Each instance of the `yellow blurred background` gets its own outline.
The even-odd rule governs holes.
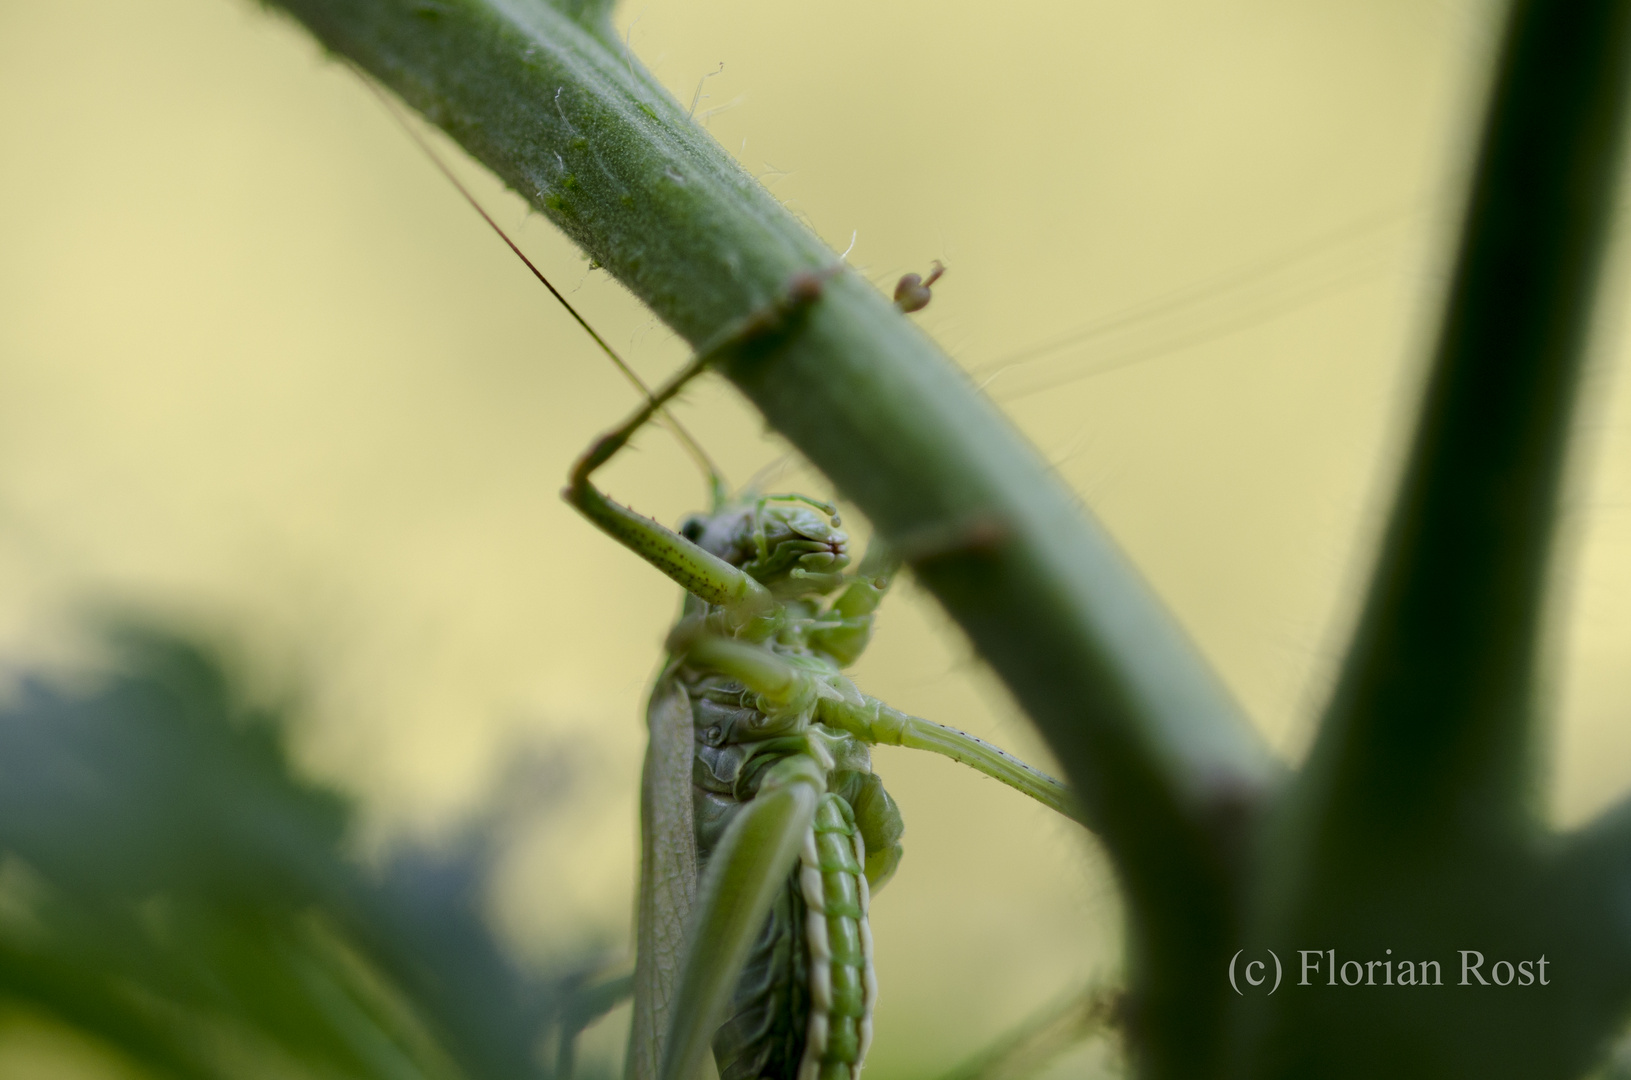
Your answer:
[[[75,618],[109,603],[152,612],[228,641],[267,694],[302,689],[298,753],[312,773],[362,798],[369,823],[359,851],[452,834],[523,751],[560,755],[573,766],[570,805],[516,839],[491,905],[517,947],[542,959],[585,936],[620,942],[630,930],[642,701],[678,600],[673,587],[576,517],[556,496],[573,455],[632,404],[630,390],[415,149],[364,87],[291,24],[242,0],[0,0],[0,654],[7,669],[76,656]],[[1499,5],[1458,0],[1159,0],[1025,4],[629,0],[617,16],[632,48],[753,174],[880,286],[940,258],[950,270],[921,321],[1006,409],[1130,552],[1276,746],[1299,754],[1337,662],[1420,374]],[[950,763],[882,749],[875,761],[907,815],[907,861],[873,911],[883,992],[872,1070],[887,1076],[944,1068],[1087,977],[1116,975],[1119,911],[1105,861],[1076,830]],[[1586,450],[1565,519],[1569,572],[1557,594],[1553,816],[1579,822],[1631,783],[1631,403],[1618,344],[1601,346],[1582,423]],[[908,584],[892,599],[857,681],[898,707],[973,731],[1045,763],[1040,744],[941,613]],[[682,343],[462,155],[454,166],[603,334],[653,377],[684,358]],[[610,473],[615,494],[669,522],[703,502],[703,483],[665,435],[654,431]],[[692,393],[682,415],[739,484],[786,452],[722,385]],[[0,1025],[0,1078],[123,1075],[88,1049],[14,1018]],[[594,1053],[618,1054],[615,1018],[594,1036]],[[792,464],[777,485],[824,490]],[[1005,360],[1063,339],[1068,343],[1018,365]]]

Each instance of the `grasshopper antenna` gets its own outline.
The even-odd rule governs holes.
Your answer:
[[[401,109],[375,82],[353,65],[349,65],[381,102],[393,118],[438,170],[591,338],[625,377],[649,402],[653,401],[651,390],[639,376],[585,319],[498,224],[454,173],[434,148],[410,122]],[[658,410],[658,419],[675,437],[707,477],[713,502],[717,505],[727,488],[722,474],[703,448],[667,407]]]

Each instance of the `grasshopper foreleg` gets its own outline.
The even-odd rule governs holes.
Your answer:
[[[574,465],[562,496],[600,528],[659,569],[691,593],[726,610],[733,630],[748,627],[775,606],[769,592],[748,574],[713,555],[651,519],[611,500],[590,482],[594,473],[614,456],[696,377],[731,355],[781,333],[821,295],[823,274],[800,274],[794,279],[783,296],[723,331],[617,427],[598,438]],[[721,493],[715,482],[716,500]]]
[[[856,663],[870,642],[877,609],[893,584],[900,565],[898,555],[878,539],[874,539],[856,573],[830,608],[831,624],[812,630],[807,640],[811,648],[830,657],[841,669]]]

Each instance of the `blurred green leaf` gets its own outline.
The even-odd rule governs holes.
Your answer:
[[[0,713],[0,996],[105,1040],[157,1074],[183,1077],[550,1078],[571,1061],[575,1034],[615,1004],[616,982],[597,977],[609,958],[587,950],[571,969],[539,973],[522,967],[492,934],[480,911],[493,850],[472,836],[446,854],[407,849],[376,872],[360,866],[343,847],[352,809],[343,798],[297,777],[285,750],[281,717],[250,706],[217,661],[203,650],[154,632],[121,632],[116,671],[90,684],[31,679]]]

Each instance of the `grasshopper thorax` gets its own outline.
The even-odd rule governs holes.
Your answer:
[[[842,572],[849,564],[848,535],[838,527],[839,519],[832,506],[802,496],[778,495],[747,498],[727,505],[707,515],[694,515],[683,521],[680,534],[712,554],[741,569],[782,598],[829,593],[843,582]]]

